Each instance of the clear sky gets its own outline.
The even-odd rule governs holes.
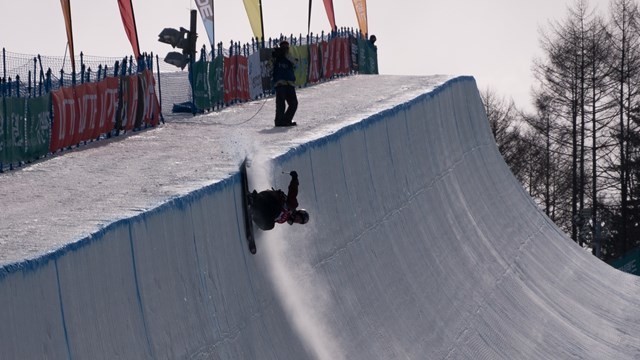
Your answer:
[[[539,43],[539,28],[547,26],[549,20],[566,18],[567,7],[575,0],[367,0],[369,32],[378,38],[380,74],[424,75],[437,74],[474,75],[481,90],[490,87],[503,97],[512,97],[520,108],[530,109],[530,90],[534,83],[531,67],[534,57],[541,55]],[[0,22],[0,46],[11,52],[27,54],[64,55],[67,40],[60,2],[56,0],[24,1],[0,0],[3,18]],[[81,51],[89,55],[117,57],[131,54],[132,50],[123,28],[116,0],[71,0],[76,55]],[[157,42],[157,36],[164,27],[189,27],[189,9],[195,9],[195,0],[133,0],[141,51],[158,53],[162,58],[172,47]],[[308,0],[262,0],[265,32],[268,36],[307,33]],[[248,41],[252,35],[242,0],[214,0],[216,42],[223,41],[226,47],[230,40]],[[337,26],[358,27],[352,0],[334,0]],[[314,0],[311,30],[315,32],[330,29],[322,0]],[[198,14],[199,47],[208,41]],[[605,11],[608,7],[609,0],[591,0],[591,5]]]

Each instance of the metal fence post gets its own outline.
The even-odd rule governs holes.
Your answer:
[[[156,56],[157,75],[158,81],[158,92],[159,96],[160,114],[160,118],[163,124],[165,123],[162,110],[162,98],[161,81],[161,77],[159,65],[159,60],[157,54]]]

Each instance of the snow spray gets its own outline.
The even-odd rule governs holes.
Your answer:
[[[278,225],[271,231],[257,231],[258,243],[258,256],[264,257],[268,272],[274,288],[293,327],[308,351],[320,360],[343,359],[345,354],[341,349],[336,335],[331,333],[331,329],[324,321],[331,313],[327,295],[331,293],[314,270],[305,253],[308,246],[305,242],[306,234],[316,231],[313,227],[313,221],[303,226],[297,225],[295,229],[287,224]],[[286,191],[290,179],[288,174],[291,169],[284,171],[272,171],[269,160],[254,158],[249,172],[250,188],[254,187],[258,189],[280,188]],[[275,179],[271,178],[270,174],[274,174]]]

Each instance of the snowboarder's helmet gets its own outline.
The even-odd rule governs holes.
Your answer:
[[[285,40],[284,40],[280,42],[279,46],[282,48],[288,48],[289,46],[289,42]]]
[[[297,218],[299,215],[301,222],[300,220],[300,224],[305,224],[309,222],[310,216],[309,218],[309,213],[305,210],[303,209],[299,209],[301,210],[296,210],[295,214],[293,215]]]

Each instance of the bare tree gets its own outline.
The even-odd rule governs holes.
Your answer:
[[[542,46],[547,59],[535,63],[534,71],[545,93],[554,99],[553,108],[549,110],[556,114],[558,120],[564,120],[570,127],[570,134],[572,194],[571,209],[572,218],[571,235],[572,239],[581,242],[578,237],[579,211],[584,207],[584,158],[585,118],[584,110],[586,86],[586,31],[588,19],[587,4],[585,0],[578,0],[573,8],[569,10],[569,16],[562,22],[551,23],[549,31],[542,33]]]
[[[610,8],[611,12],[610,27],[612,51],[612,79],[616,82],[617,94],[613,95],[617,103],[617,114],[619,121],[616,135],[618,142],[618,153],[617,166],[611,167],[618,172],[620,199],[620,212],[617,238],[618,240],[614,250],[620,255],[630,248],[627,232],[629,225],[629,184],[630,180],[629,159],[629,135],[632,130],[631,112],[633,105],[638,100],[638,92],[637,81],[640,69],[640,54],[639,17],[637,4],[631,0],[612,0]]]
[[[517,121],[518,111],[512,99],[508,101],[498,95],[491,89],[488,88],[480,92],[490,126],[497,145],[500,152],[516,177],[523,183],[525,179],[526,161],[526,156],[522,150],[523,145],[521,139],[519,125]]]

